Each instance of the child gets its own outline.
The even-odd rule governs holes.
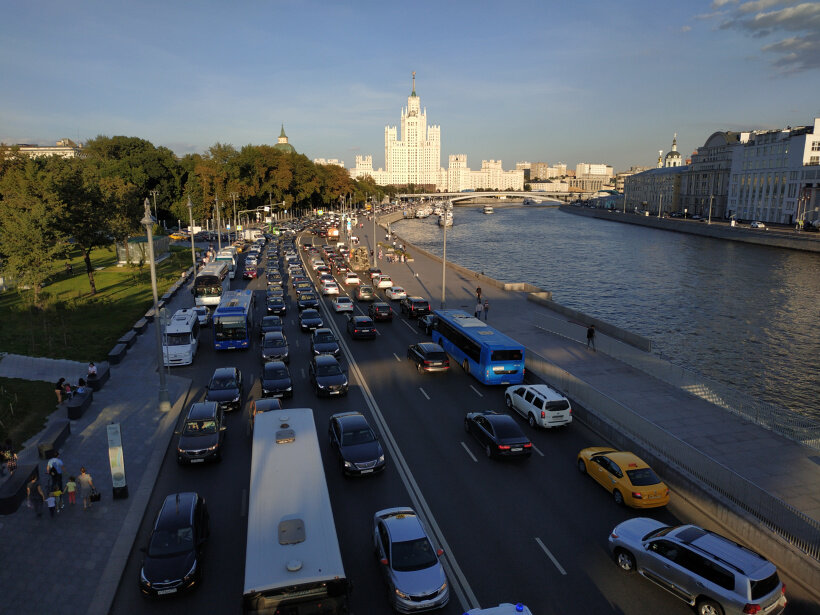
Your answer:
[[[66,490],[68,497],[69,504],[74,505],[76,502],[76,492],[77,486],[76,481],[74,476],[70,476],[69,480],[66,484]]]
[[[51,517],[54,517],[55,513],[56,505],[56,498],[52,492],[46,499],[46,503]]]

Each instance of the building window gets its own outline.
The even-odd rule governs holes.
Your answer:
[[[811,150],[814,151],[820,151],[820,141],[813,141]]]

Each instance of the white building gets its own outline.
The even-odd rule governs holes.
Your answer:
[[[66,158],[82,157],[82,144],[77,144],[69,139],[62,139],[57,141],[55,146],[42,146],[23,144],[18,145],[19,152],[33,157],[56,156]]]
[[[332,159],[316,158],[318,159],[313,159],[313,163],[317,165],[336,166],[345,167],[344,162],[340,160],[336,159]]]
[[[614,173],[613,167],[605,164],[587,163],[578,163],[576,166],[576,178],[588,178],[592,177],[599,178],[603,178],[605,182],[609,179],[613,177]]]

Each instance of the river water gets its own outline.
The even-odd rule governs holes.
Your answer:
[[[453,226],[447,232],[447,259],[505,282],[528,282],[553,293],[553,301],[652,339],[653,351],[674,363],[693,370],[768,402],[820,418],[820,255],[719,240],[574,215],[553,208],[497,206],[493,215],[485,215],[480,207],[456,207]],[[435,215],[425,219],[407,219],[394,223],[391,228],[409,242],[441,256],[442,232]]]

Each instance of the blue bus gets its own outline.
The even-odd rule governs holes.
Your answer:
[[[214,346],[216,350],[235,349],[245,349],[250,348],[253,331],[253,312],[254,302],[252,290],[237,290],[224,293],[220,302],[213,314],[213,332]]]
[[[523,383],[525,368],[525,347],[477,318],[461,310],[434,310],[437,321],[432,332],[433,341],[441,346],[468,373],[484,384],[509,385]]]

